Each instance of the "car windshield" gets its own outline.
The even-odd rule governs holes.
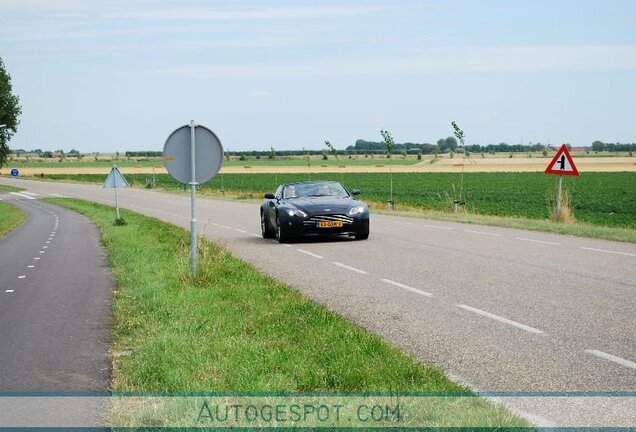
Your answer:
[[[298,183],[286,185],[283,190],[283,196],[285,199],[307,197],[320,197],[324,196],[339,197],[348,197],[349,195],[345,188],[340,183],[334,182],[318,182],[314,183],[306,182],[304,183]]]

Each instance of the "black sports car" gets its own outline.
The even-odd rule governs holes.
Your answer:
[[[361,191],[354,189],[350,192],[338,182],[330,181],[305,181],[280,185],[274,194],[270,193],[264,195],[265,200],[260,209],[260,213],[262,234],[264,238],[277,238],[281,243],[298,236],[312,234],[318,235],[341,234],[352,236],[360,240],[369,238],[369,209],[365,203],[354,198]]]

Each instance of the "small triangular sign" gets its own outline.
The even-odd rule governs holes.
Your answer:
[[[105,188],[128,188],[129,184],[128,183],[122,174],[116,166],[113,166],[103,186]]]
[[[567,148],[566,144],[563,144],[549,164],[544,172],[547,174],[567,175],[574,176],[578,176],[579,173]]]

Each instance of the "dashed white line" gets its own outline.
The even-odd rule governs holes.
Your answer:
[[[587,250],[589,250],[599,252],[613,254],[636,257],[636,254],[623,252],[607,250],[594,248],[586,247],[580,247],[580,249]]]
[[[417,224],[418,227],[432,228],[437,229],[449,230],[453,230],[454,228],[441,226],[422,224]]]
[[[629,368],[636,369],[636,363],[616,356],[601,351],[595,350],[586,350],[587,353],[594,355],[599,357],[613,362]]]
[[[319,259],[323,259],[324,257],[306,250],[298,248],[297,251],[302,253],[313,257]]]
[[[473,307],[461,304],[455,305],[461,308],[492,319],[526,331],[531,333],[538,334],[544,333],[542,331],[537,329],[508,319]]]
[[[228,229],[232,229],[232,227],[224,225],[220,225],[221,228]]]
[[[281,245],[288,248],[292,248],[292,245],[287,244],[283,243],[281,244],[279,245]]]
[[[240,232],[246,234],[247,234],[247,231],[241,229],[235,228],[234,229],[235,231]]]
[[[561,243],[548,241],[538,240],[526,238],[518,237],[514,237],[515,240],[518,240],[532,242],[544,244],[555,245],[561,245]]]
[[[351,271],[361,274],[369,274],[366,271],[355,268],[339,262],[332,262],[332,264]]]
[[[65,198],[65,196],[59,194],[53,193],[50,194],[53,196],[59,197],[61,198]]]
[[[477,234],[489,236],[501,236],[501,234],[487,232],[471,230],[464,230],[465,232]]]
[[[52,241],[48,240],[47,239],[46,244],[50,244],[51,242]]]
[[[10,194],[26,199],[33,200],[37,199],[31,196],[16,192],[10,192]]]
[[[210,225],[214,226],[218,226],[220,224],[216,223],[210,222]]]
[[[17,279],[22,279],[26,278],[26,275],[21,275],[17,277],[19,278]]]
[[[36,266],[32,265],[29,265],[26,267],[30,268],[34,268]]]
[[[6,291],[5,289],[5,293],[12,293],[15,291],[11,289],[7,289]]]
[[[41,254],[44,254],[45,252],[46,251],[42,250],[38,252]]]
[[[45,245],[41,247],[44,249],[47,249],[48,247],[49,246]]]
[[[40,260],[40,257],[34,257],[34,260]]]
[[[21,192],[24,194],[26,194],[32,196],[39,196],[39,194],[31,192],[25,191]],[[38,206],[37,206],[35,207],[42,208]]]
[[[258,238],[262,237],[260,234],[250,233],[248,234],[255,237],[260,237]]]
[[[417,289],[401,283],[392,280],[386,279],[379,279],[382,281],[389,284],[402,288],[421,295],[430,297],[434,296],[431,293]]]

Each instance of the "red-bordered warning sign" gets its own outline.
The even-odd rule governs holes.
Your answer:
[[[566,144],[563,144],[549,164],[544,172],[547,174],[567,175],[574,176],[578,176],[579,173],[567,148]]]

